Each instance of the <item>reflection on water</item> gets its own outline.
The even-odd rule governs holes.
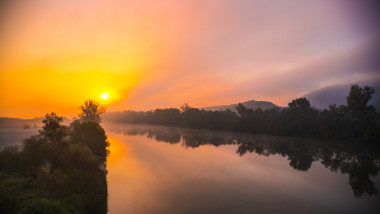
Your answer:
[[[318,141],[317,140],[248,135],[236,133],[152,126],[109,124],[104,124],[111,142],[110,153],[108,161],[109,205],[110,213],[247,213],[260,212],[273,213],[277,212],[312,213],[331,212],[360,213],[377,213],[379,198],[378,194],[380,162],[380,153],[377,147]]]

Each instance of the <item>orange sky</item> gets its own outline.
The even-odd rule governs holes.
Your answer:
[[[311,90],[330,85],[368,79],[378,75],[378,68],[362,60],[372,53],[372,44],[378,32],[374,30],[365,10],[352,3],[324,0],[306,3],[300,0],[280,1],[200,1],[196,0],[176,1],[68,0],[64,1],[46,0],[36,0],[20,1],[16,0],[0,6],[0,116],[23,117],[41,116],[51,111],[67,116],[73,116],[79,111],[77,107],[87,99],[93,99],[107,106],[109,111],[128,109],[139,109],[146,110],[159,107],[177,107],[186,102],[195,107],[235,103],[251,99],[271,101],[279,105],[294,97],[302,95]],[[105,92],[109,94],[109,99],[105,101],[99,96]]]

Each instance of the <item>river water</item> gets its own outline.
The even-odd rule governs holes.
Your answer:
[[[342,143],[324,142],[315,140],[265,136],[258,136],[235,133],[152,126],[103,123],[110,142],[110,153],[107,160],[109,201],[109,213],[115,214],[122,213],[142,214],[195,213],[307,213],[378,213],[380,207],[378,189],[380,185],[380,161],[378,149],[365,146]]]
[[[109,213],[114,214],[124,213],[145,214],[228,213],[378,213],[380,209],[380,197],[378,191],[380,187],[380,148],[367,145],[328,142],[306,139],[250,135],[238,133],[154,126],[102,123],[110,143],[110,153],[107,159],[107,175],[109,198],[108,203]],[[13,127],[0,127],[0,148],[11,145],[21,145],[22,140],[37,133],[40,127],[25,129],[21,126]]]

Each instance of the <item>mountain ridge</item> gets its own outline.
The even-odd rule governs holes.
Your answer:
[[[351,86],[352,85],[356,84],[362,87],[367,86],[374,87],[375,93],[372,98],[372,99],[369,103],[374,105],[378,112],[380,109],[380,78],[376,78],[371,80],[361,81],[356,82],[349,84],[343,84],[333,85],[314,90],[309,92],[303,96],[309,100],[312,106],[320,110],[328,108],[328,106],[333,104],[340,105],[347,105],[346,99],[349,94]]]
[[[267,101],[263,101],[249,100],[250,101],[241,102],[241,104],[248,108],[256,109],[260,108],[263,110],[278,107],[278,106],[271,102]],[[213,106],[201,107],[197,109],[203,110],[201,109],[208,111],[223,111],[229,109],[232,111],[236,112],[236,106],[239,104],[231,104],[227,105],[221,105]]]

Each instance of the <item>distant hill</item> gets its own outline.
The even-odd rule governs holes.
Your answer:
[[[45,117],[37,117],[30,119],[18,118],[4,117],[0,117],[0,128],[9,128],[36,127],[40,127],[42,126],[42,122],[44,118]],[[65,125],[69,125],[71,121],[65,117],[63,117],[63,124]]]
[[[262,110],[273,108],[278,106],[276,105],[271,102],[263,101],[259,101],[251,100],[242,103],[245,107],[254,109],[254,110],[259,108],[264,109]],[[232,111],[236,112],[236,106],[239,104],[232,104],[228,105],[224,105],[207,107],[202,107],[198,109],[203,109],[209,111],[223,111],[229,109]]]
[[[43,118],[42,117],[38,117],[31,119],[16,118],[0,117],[0,128],[21,128],[27,125],[29,128],[29,126],[32,127],[41,126]]]
[[[308,99],[315,108],[320,109],[326,109],[331,104],[342,105],[346,105],[346,99],[349,94],[350,89],[351,85],[356,84],[360,86],[370,86],[375,88],[375,93],[370,103],[374,105],[379,112],[380,110],[380,78],[376,79],[349,84],[335,85],[315,90],[310,92],[303,96]]]

